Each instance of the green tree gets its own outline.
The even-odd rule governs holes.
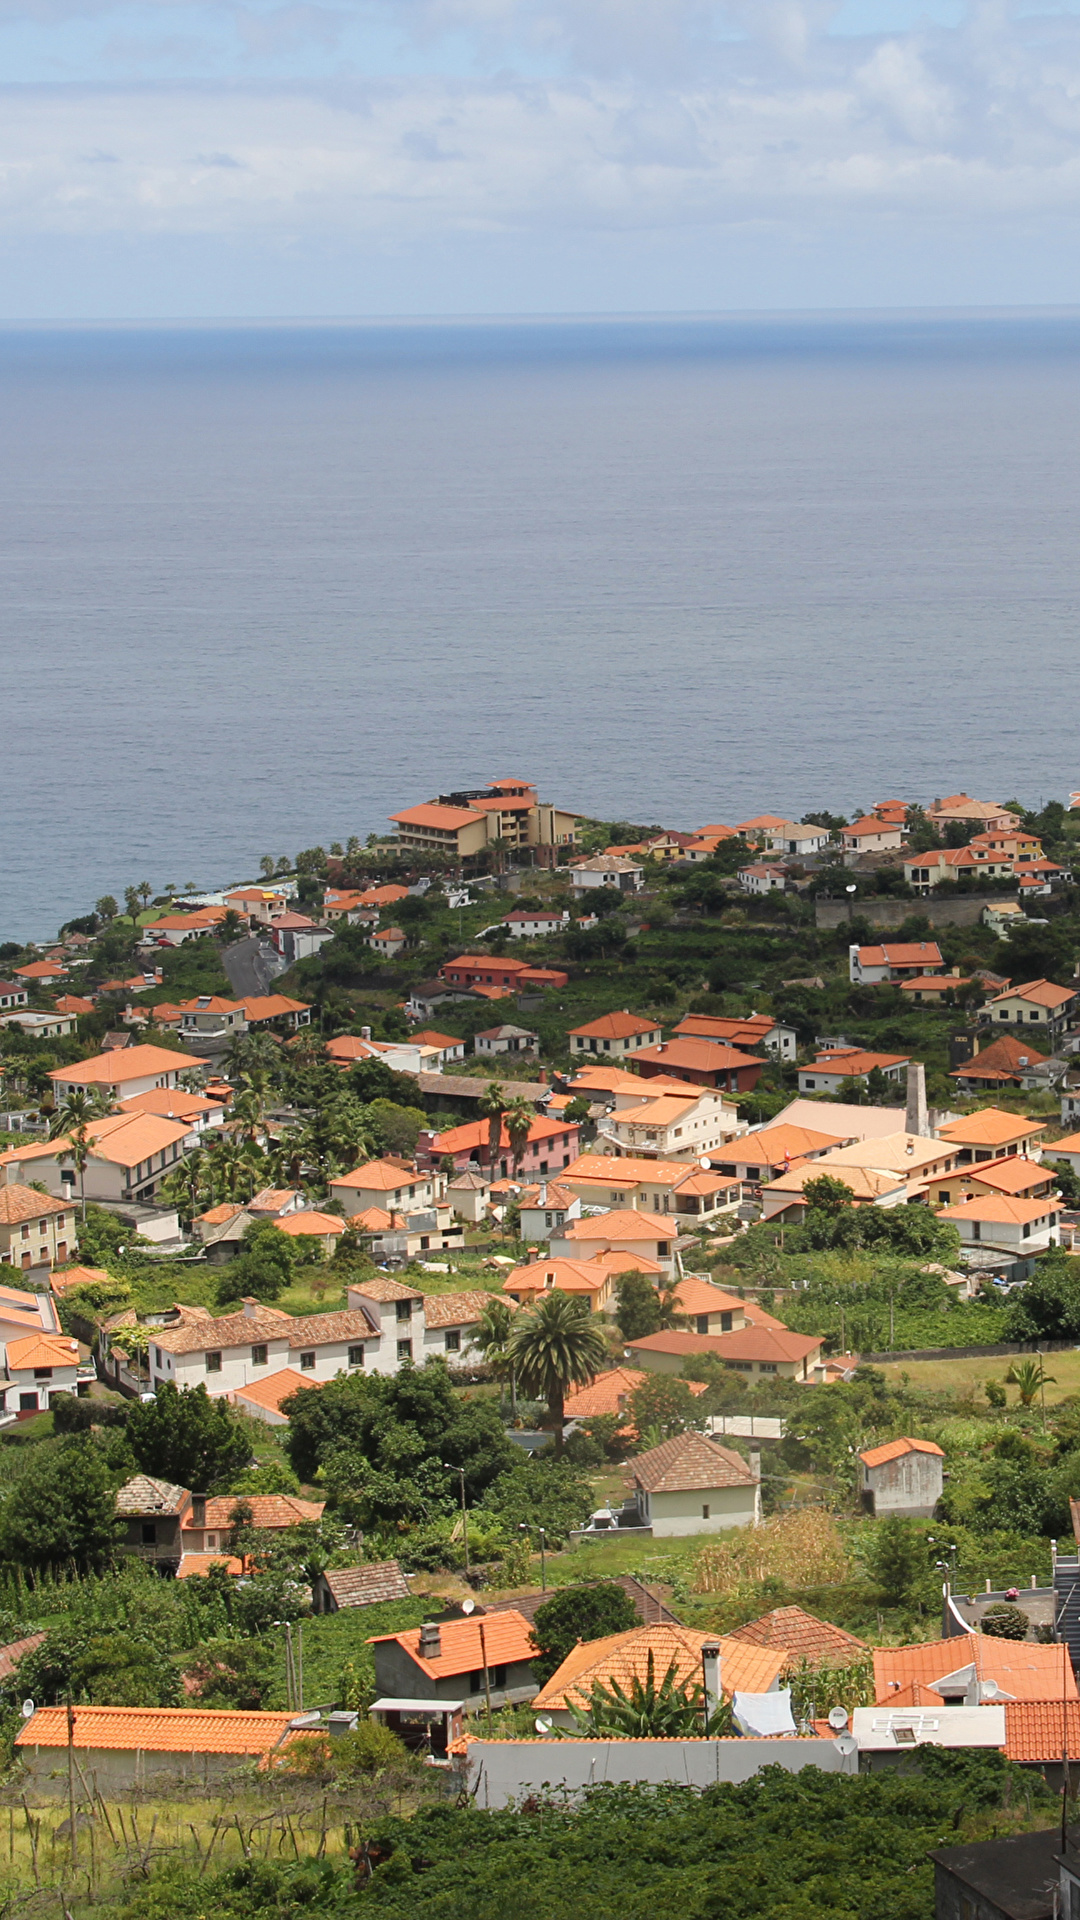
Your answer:
[[[1017,1385],[1020,1403],[1023,1407],[1030,1407],[1047,1384],[1054,1384],[1054,1378],[1045,1372],[1042,1357],[1034,1359],[1013,1360],[1005,1376],[1006,1383]]]
[[[105,895],[98,899],[95,905],[95,911],[99,919],[106,923],[114,919],[118,912],[118,903],[112,895]]]
[[[588,1642],[635,1628],[639,1623],[634,1604],[623,1587],[613,1581],[565,1587],[536,1611],[531,1637],[537,1653],[530,1663],[540,1684],[544,1686],[579,1641]]]
[[[473,1328],[471,1342],[481,1353],[493,1376],[500,1383],[500,1407],[502,1403],[503,1382],[509,1380],[511,1392],[511,1414],[513,1419],[517,1418],[515,1373],[509,1354],[509,1345],[513,1316],[508,1300],[493,1295],[483,1309],[479,1322]]]
[[[347,1485],[346,1472],[355,1472],[354,1485],[371,1485],[375,1474],[417,1481],[428,1462],[438,1470],[433,1494],[451,1510],[458,1485],[457,1467],[464,1467],[467,1502],[473,1502],[514,1460],[518,1451],[505,1435],[497,1408],[491,1401],[464,1399],[457,1394],[444,1360],[432,1358],[421,1367],[405,1366],[395,1375],[340,1375],[316,1393],[302,1389],[283,1404],[291,1422],[284,1442],[291,1464],[302,1481],[309,1482],[321,1468],[335,1475],[338,1487]]]
[[[981,1620],[982,1631],[989,1636],[1015,1641],[1026,1640],[1030,1625],[1028,1617],[1019,1607],[1004,1603],[998,1603],[986,1609]]]
[[[615,1316],[616,1323],[626,1342],[642,1338],[660,1330],[661,1321],[660,1306],[657,1290],[649,1276],[638,1271],[629,1271],[617,1276],[615,1280],[616,1303]]]
[[[157,1639],[129,1622],[121,1634],[66,1623],[48,1633],[45,1640],[22,1658],[16,1671],[17,1688],[40,1704],[57,1703],[70,1696],[74,1702],[121,1707],[174,1707],[181,1704],[181,1681],[179,1671]]]
[[[0,1558],[32,1570],[71,1563],[84,1573],[110,1564],[120,1535],[115,1502],[121,1475],[111,1468],[102,1448],[90,1438],[80,1437],[40,1446],[8,1497],[0,1518]]]
[[[523,1096],[518,1096],[508,1106],[503,1117],[503,1122],[509,1140],[512,1159],[512,1170],[515,1175],[528,1143],[530,1132],[536,1117],[535,1109],[529,1100]]]
[[[555,1290],[545,1295],[530,1312],[517,1316],[508,1349],[523,1391],[547,1403],[550,1422],[554,1429],[556,1454],[562,1452],[565,1396],[574,1385],[584,1384],[602,1370],[608,1355],[603,1334],[590,1315],[588,1302]]]
[[[505,1089],[494,1080],[479,1101],[477,1110],[480,1118],[488,1122],[488,1164],[493,1176],[497,1159],[500,1152],[506,1100]]]
[[[656,1444],[683,1432],[692,1424],[697,1410],[695,1397],[686,1381],[670,1375],[655,1374],[647,1378],[631,1392],[627,1405],[628,1417],[646,1445]]]
[[[911,1521],[897,1515],[890,1515],[879,1523],[872,1538],[867,1556],[867,1567],[871,1577],[880,1588],[888,1605],[899,1606],[908,1598],[926,1572],[927,1558],[923,1539]]]
[[[139,1470],[200,1493],[213,1493],[228,1487],[251,1458],[251,1447],[241,1424],[223,1399],[210,1399],[203,1385],[180,1389],[170,1381],[159,1384],[153,1401],[132,1405],[126,1433]]]

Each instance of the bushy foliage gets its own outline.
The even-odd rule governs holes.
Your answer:
[[[35,1450],[0,1512],[0,1558],[30,1571],[67,1563],[82,1573],[106,1566],[112,1558],[120,1533],[115,1508],[116,1491],[123,1475],[110,1465],[105,1449],[88,1436],[41,1443]]]
[[[158,1386],[154,1401],[132,1405],[125,1434],[140,1471],[185,1487],[194,1492],[211,1494],[226,1489],[251,1459],[251,1445],[243,1427],[224,1399],[208,1397],[204,1386],[179,1388],[169,1381]]]
[[[531,1637],[537,1653],[530,1663],[540,1685],[544,1685],[579,1640],[586,1642],[631,1629],[640,1624],[633,1603],[624,1588],[614,1582],[601,1583],[563,1588],[536,1611]]]
[[[583,1526],[592,1508],[592,1487],[586,1472],[567,1461],[558,1459],[546,1448],[537,1454],[528,1455],[515,1448],[512,1462],[490,1487],[481,1504],[483,1513],[498,1521],[509,1535],[522,1526],[531,1531],[545,1527],[549,1547],[564,1541],[572,1528]]]

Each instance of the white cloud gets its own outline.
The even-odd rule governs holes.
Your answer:
[[[778,0],[727,16],[755,26],[756,37],[714,48],[716,69],[691,82],[593,75],[541,81],[431,79],[267,85],[7,88],[0,117],[0,229],[8,233],[173,234],[383,235],[395,240],[463,233],[789,224],[793,229],[871,209],[912,212],[927,222],[1046,212],[1074,215],[1080,183],[1080,38],[1071,19],[1016,23],[982,10],[962,31],[931,30],[862,41],[827,36],[831,1]],[[505,22],[513,0],[433,0],[424,17],[469,13],[474,25]],[[579,1],[578,15],[595,37],[612,14],[615,0]],[[663,8],[644,0],[623,7],[647,40]],[[700,7],[672,4],[683,40],[705,31]],[[295,6],[287,14],[325,31],[326,8]],[[566,22],[554,4],[532,24],[561,32]]]

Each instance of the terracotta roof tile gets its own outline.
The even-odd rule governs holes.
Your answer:
[[[894,1703],[901,1692],[915,1683],[932,1690],[936,1681],[974,1663],[979,1679],[995,1681],[1004,1692],[1025,1700],[1078,1700],[1077,1686],[1065,1643],[1047,1645],[1024,1642],[1010,1642],[980,1634],[968,1634],[922,1644],[874,1650],[875,1693],[878,1704]]]
[[[357,1567],[329,1569],[323,1577],[340,1610],[410,1598],[409,1587],[396,1558]]]
[[[700,1682],[702,1644],[717,1640],[715,1635],[663,1622],[575,1646],[533,1702],[533,1709],[563,1709],[571,1702],[585,1708],[594,1680],[608,1687],[615,1679],[627,1691],[635,1678],[645,1681],[649,1652],[653,1655],[654,1677],[659,1684],[674,1660],[679,1684]],[[783,1651],[753,1646],[732,1637],[720,1637],[722,1691],[729,1696],[735,1691],[764,1692],[772,1689],[784,1665]]]
[[[1006,1742],[1004,1751],[1007,1759],[1022,1764],[1060,1763],[1066,1742],[1070,1761],[1080,1759],[1080,1703],[1048,1700],[1022,1700],[1005,1703]]]
[[[428,1329],[452,1328],[475,1324],[496,1296],[483,1289],[470,1289],[454,1293],[425,1295],[424,1310],[425,1323]]]
[[[272,1374],[233,1390],[228,1396],[230,1400],[240,1403],[249,1403],[279,1412],[283,1401],[293,1393],[302,1389],[316,1390],[319,1384],[308,1375],[292,1368],[284,1368]]]
[[[756,1484],[755,1475],[740,1455],[732,1450],[718,1445],[701,1434],[688,1430],[632,1458],[627,1464],[634,1480],[650,1493],[674,1492]]]
[[[374,1636],[370,1644],[394,1640],[404,1647],[419,1668],[432,1680],[455,1677],[476,1671],[485,1664],[480,1637],[480,1618],[440,1622],[441,1655],[437,1658],[422,1657],[419,1651],[420,1627],[394,1635]],[[488,1666],[529,1662],[535,1653],[529,1621],[512,1608],[483,1618]]]
[[[139,1473],[130,1479],[119,1489],[116,1498],[116,1510],[118,1514],[139,1517],[146,1515],[166,1515],[180,1512],[190,1499],[189,1491],[182,1486]]]
[[[813,1666],[847,1665],[869,1651],[867,1644],[833,1624],[819,1619],[796,1606],[787,1606],[774,1609],[732,1631],[730,1637],[760,1646],[783,1650],[788,1656],[787,1665],[795,1665],[804,1660]]]
[[[944,1450],[934,1443],[924,1440],[904,1437],[861,1452],[858,1456],[866,1466],[873,1468],[913,1452],[920,1452],[944,1459]]]
[[[179,1071],[199,1067],[204,1063],[195,1057],[147,1044],[142,1044],[95,1056],[72,1065],[51,1070],[49,1077],[56,1083],[116,1085],[129,1080],[156,1074],[175,1074]]]
[[[79,1751],[90,1749],[171,1753],[210,1752],[241,1755],[268,1755],[288,1729],[294,1716],[292,1712],[248,1712],[244,1711],[78,1706],[74,1715],[73,1746]],[[29,1747],[65,1748],[68,1743],[68,1719],[66,1706],[41,1707],[21,1728],[15,1745]]]
[[[187,1531],[193,1524],[197,1532],[204,1529],[228,1531],[233,1524],[233,1516],[240,1503],[251,1509],[250,1525],[258,1529],[276,1531],[321,1519],[326,1502],[308,1501],[292,1495],[231,1494],[206,1499],[204,1520],[196,1523],[189,1520]]]
[[[12,1183],[0,1187],[0,1224],[13,1225],[50,1215],[71,1211],[75,1202],[71,1200],[59,1200],[23,1185]]]
[[[625,1010],[602,1015],[585,1024],[569,1030],[570,1035],[591,1038],[625,1039],[647,1032],[661,1031],[660,1021],[636,1015]]]

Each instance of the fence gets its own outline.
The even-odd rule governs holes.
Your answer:
[[[970,1358],[1014,1357],[1024,1354],[1050,1353],[1077,1350],[1077,1340],[1046,1340],[1036,1343],[1006,1343],[912,1350],[895,1350],[886,1352],[864,1353],[860,1357],[863,1364],[887,1364],[906,1361]]]

